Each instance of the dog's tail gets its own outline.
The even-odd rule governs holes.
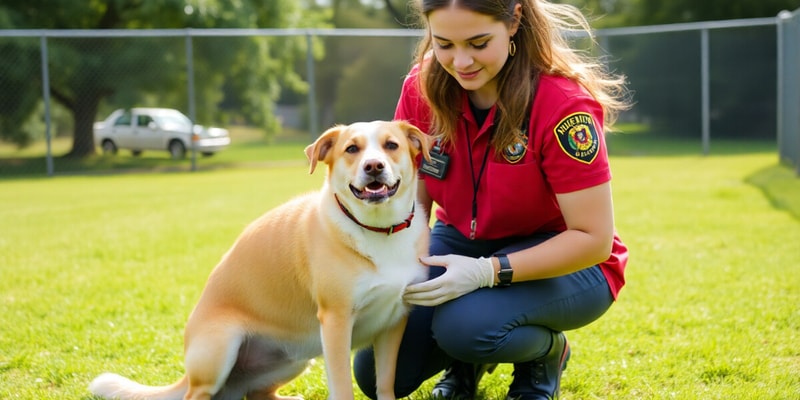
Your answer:
[[[171,385],[158,387],[143,385],[116,374],[110,373],[103,373],[94,379],[89,386],[89,391],[96,396],[108,399],[129,400],[182,400],[188,389],[188,378],[185,376],[177,382]]]

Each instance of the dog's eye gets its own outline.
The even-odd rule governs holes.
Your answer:
[[[385,149],[390,150],[396,150],[400,147],[399,146],[397,143],[393,142],[386,142],[385,146],[384,144]]]
[[[347,153],[352,154],[358,153],[359,149],[356,145],[349,145],[345,150]]]

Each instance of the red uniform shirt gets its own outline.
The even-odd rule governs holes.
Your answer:
[[[449,159],[446,175],[441,179],[422,174],[428,193],[438,206],[436,217],[442,222],[453,226],[466,236],[470,237],[473,214],[474,177],[481,176],[478,188],[475,239],[490,239],[529,235],[539,232],[561,232],[567,228],[555,197],[556,193],[567,193],[595,186],[609,181],[611,177],[603,134],[603,112],[601,107],[579,84],[562,77],[542,75],[537,84],[526,134],[520,137],[518,146],[505,149],[501,155],[490,149],[482,176],[480,172],[494,125],[496,107],[492,107],[482,127],[477,126],[465,91],[461,97],[462,115],[457,124],[456,140],[442,149]],[[405,80],[394,118],[410,121],[426,133],[430,127],[430,109],[418,89],[418,68],[414,67]],[[614,299],[624,284],[624,269],[627,262],[627,249],[616,234],[611,257],[600,265],[609,283]]]

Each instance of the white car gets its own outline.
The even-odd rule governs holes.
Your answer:
[[[138,156],[145,150],[164,150],[169,152],[172,158],[176,159],[183,158],[192,147],[198,152],[205,156],[209,156],[227,147],[230,143],[229,132],[225,128],[208,127],[192,124],[191,120],[178,110],[162,108],[134,108],[130,109],[119,109],[110,114],[104,121],[94,123],[94,140],[96,145],[101,147],[104,154],[115,154],[120,149],[127,149],[132,151],[133,155]]]

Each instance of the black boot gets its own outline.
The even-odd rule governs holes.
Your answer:
[[[509,388],[507,400],[550,400],[557,399],[559,395],[561,374],[565,367],[570,354],[569,346],[564,334],[560,332],[553,332],[552,337],[552,344],[549,351],[544,357],[528,362],[514,364],[513,380]]]
[[[469,364],[458,361],[454,361],[452,365],[445,371],[442,377],[435,385],[431,394],[434,399],[461,400],[471,400],[475,398],[479,381],[486,372],[492,373],[498,364]]]

